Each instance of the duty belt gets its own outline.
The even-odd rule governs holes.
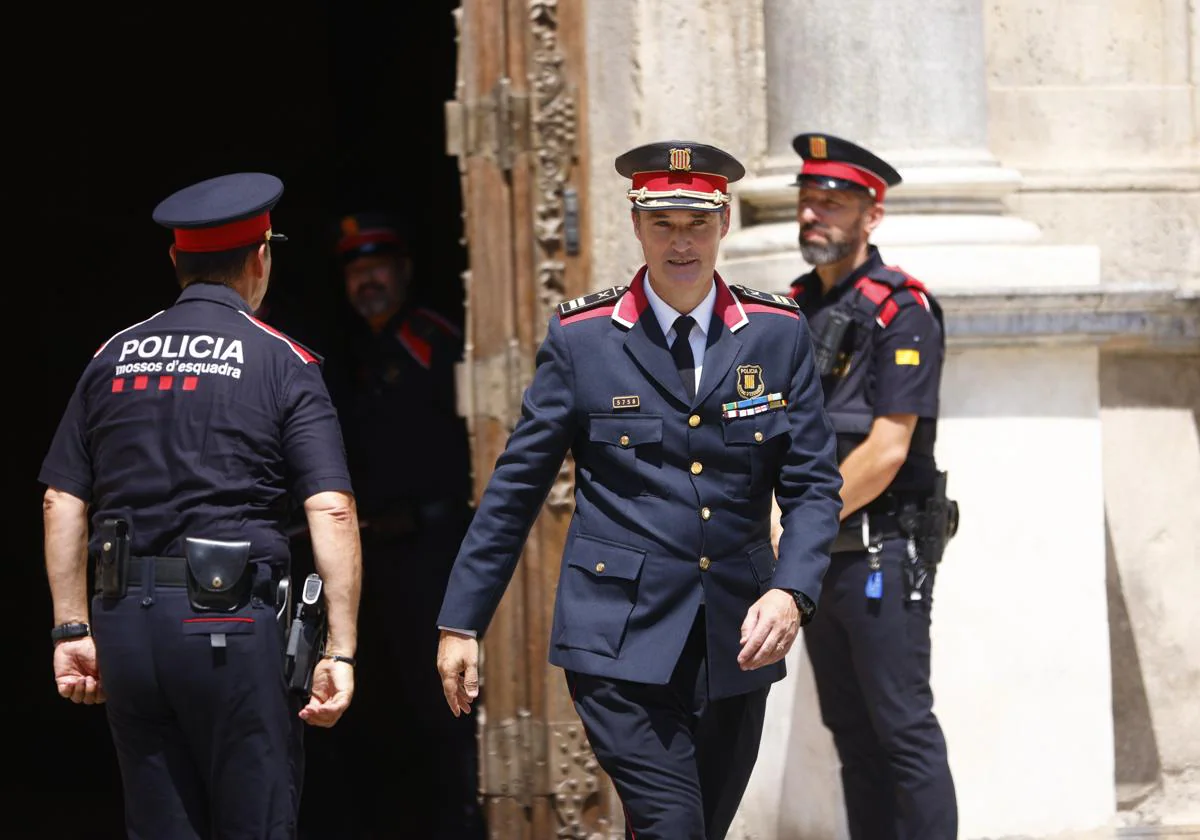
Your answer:
[[[186,562],[184,557],[135,557],[130,560],[128,571],[128,580],[131,587],[143,584],[146,578],[145,571],[148,560],[153,567],[153,581],[155,586],[172,587],[186,587]]]
[[[185,588],[187,584],[186,560],[182,557],[131,557],[127,570],[128,589],[142,586],[147,580],[147,560],[153,568],[153,583],[155,587],[178,588]],[[275,593],[278,583],[276,573],[270,579],[256,583],[254,587],[255,594],[268,601],[276,597]]]
[[[871,513],[867,511],[861,511],[853,514],[844,521],[830,549],[830,554],[867,551],[871,546],[878,546],[886,539],[904,536],[895,515],[887,513]]]

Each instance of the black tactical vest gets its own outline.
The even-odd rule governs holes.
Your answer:
[[[941,328],[944,354],[944,321],[941,307],[920,281],[895,268],[885,266],[873,245],[868,260],[823,296],[819,277],[812,271],[793,282],[791,291],[809,322],[814,342],[830,341],[830,323],[842,313],[848,322],[844,334],[824,349],[833,354],[832,372],[822,377],[827,413],[837,434],[839,463],[867,436],[874,420],[875,380],[872,364],[876,340],[904,307],[924,306],[932,313]],[[931,485],[936,472],[934,449],[936,438],[936,419],[919,417],[910,446],[907,460],[889,489],[897,492],[921,494]]]

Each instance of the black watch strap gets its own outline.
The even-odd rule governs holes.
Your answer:
[[[58,625],[51,630],[51,638],[53,642],[87,637],[91,635],[90,626],[84,622],[71,622]]]
[[[815,613],[816,607],[814,603],[808,597],[798,590],[789,590],[801,614],[801,627],[809,622]]]

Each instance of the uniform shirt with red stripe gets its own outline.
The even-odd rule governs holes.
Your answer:
[[[181,556],[184,536],[223,540],[250,539],[252,558],[282,565],[289,556],[284,528],[296,506],[318,491],[352,491],[340,427],[315,354],[285,334],[255,318],[246,302],[233,290],[223,285],[197,283],[185,288],[171,307],[120,331],[102,344],[79,378],[39,472],[39,481],[89,502],[93,525],[109,517],[124,517],[131,523],[134,556]]]

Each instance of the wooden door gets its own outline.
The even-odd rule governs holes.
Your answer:
[[[522,393],[532,377],[534,355],[557,303],[588,291],[587,230],[581,210],[586,201],[584,101],[584,0],[464,0],[458,11],[458,76],[456,98],[446,108],[449,153],[458,157],[463,197],[465,238],[469,256],[466,277],[467,348],[459,379],[460,407],[471,429],[476,498],[481,494],[519,414]],[[481,785],[492,839],[499,840],[545,840],[556,837],[601,840],[624,837],[618,803],[608,780],[596,764],[568,696],[561,671],[547,664],[548,640],[561,551],[573,506],[573,465],[568,458],[529,537],[518,568],[482,645],[480,721]]]

